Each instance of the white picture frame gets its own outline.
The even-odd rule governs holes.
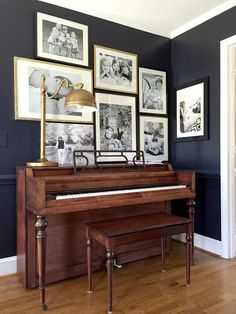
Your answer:
[[[159,163],[163,161],[168,161],[168,120],[166,117],[152,116],[141,116],[140,114],[139,118],[140,140],[140,150],[144,151],[145,161],[147,163]]]
[[[166,72],[153,69],[139,67],[139,113],[155,114],[159,114],[166,115],[167,111],[167,103],[166,80]]]
[[[86,25],[64,19],[39,12],[37,12],[37,56],[43,58],[84,66],[88,66],[88,26]]]

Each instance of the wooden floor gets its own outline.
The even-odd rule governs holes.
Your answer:
[[[114,268],[114,307],[113,314],[163,314],[192,313],[199,314],[203,313],[236,314],[236,259],[230,260],[224,260],[196,250],[196,257],[197,265],[192,267],[192,282],[191,287],[185,287],[185,271],[184,248],[182,244],[174,242],[173,252],[167,256],[166,264],[168,271],[164,273],[160,273],[160,257],[154,257],[124,265],[122,269]],[[50,285],[47,289],[46,297],[49,308],[45,313],[62,314],[99,314],[106,313],[107,302],[106,271],[101,271],[94,274],[94,293],[90,295],[86,293],[87,280],[86,276],[81,277]],[[17,281],[16,275],[0,278],[0,314],[31,314],[42,313],[38,305],[38,290],[24,290]]]

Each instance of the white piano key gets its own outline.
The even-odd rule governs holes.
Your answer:
[[[74,194],[58,195],[56,196],[56,200],[70,199],[77,198],[84,198],[89,197],[104,196],[111,195],[124,194],[140,192],[146,192],[155,191],[166,190],[177,189],[186,188],[186,185],[176,185],[172,186],[165,186],[141,188],[130,189],[118,190],[107,191],[95,192],[84,193]]]

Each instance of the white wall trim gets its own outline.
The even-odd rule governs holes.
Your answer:
[[[233,195],[230,186],[231,186],[232,176],[234,176],[234,172],[232,172],[232,152],[231,145],[234,128],[234,123],[232,119],[234,118],[230,102],[230,49],[236,45],[236,36],[232,36],[220,42],[220,57],[221,61],[220,68],[221,71],[220,76],[220,89],[221,93],[220,100],[220,157],[221,179],[221,231],[222,251],[221,256],[225,258],[231,258],[235,257],[234,225],[235,217],[232,199]]]
[[[178,28],[172,31],[170,35],[171,35],[170,38],[172,39],[177,36],[197,26],[214,17],[235,6],[236,5],[236,1],[234,0],[229,0],[222,4],[207,12],[192,20]]]
[[[16,265],[16,256],[12,256],[14,257],[11,257],[0,259],[0,276],[3,276],[16,273],[17,268]]]
[[[222,242],[211,238],[200,235],[195,233],[194,236],[194,246],[205,251],[207,251],[213,254],[215,254],[221,256],[222,246]],[[183,234],[179,234],[181,235],[175,235],[173,238],[182,242],[185,242],[185,235]]]
[[[118,23],[124,25],[137,29],[148,32],[158,35],[164,36],[171,39],[208,20],[214,17],[235,6],[236,6],[236,0],[229,0],[209,11],[203,14],[196,18],[191,20],[183,25],[171,31],[167,30],[162,27],[158,27],[158,23],[154,25],[143,24],[139,22],[137,18],[133,20],[123,17],[116,15],[115,8],[114,9],[114,14],[109,14],[105,11],[96,9],[90,4],[85,1],[79,5],[77,0],[72,1],[60,0],[37,0],[59,6],[93,16],[103,19]]]

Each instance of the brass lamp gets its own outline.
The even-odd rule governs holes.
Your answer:
[[[40,138],[40,159],[34,162],[27,162],[26,166],[36,167],[57,166],[58,163],[51,161],[47,160],[45,154],[45,142],[46,116],[46,98],[52,99],[57,96],[64,83],[68,87],[73,87],[67,79],[63,79],[60,83],[57,90],[53,95],[49,96],[47,95],[46,90],[45,82],[46,78],[44,73],[41,78],[41,88],[40,92],[41,96],[41,105]],[[67,106],[68,110],[74,112],[92,112],[96,111],[96,103],[93,94],[83,89],[84,84],[80,83],[80,84],[76,85],[74,89],[67,95],[65,102],[65,106]]]

